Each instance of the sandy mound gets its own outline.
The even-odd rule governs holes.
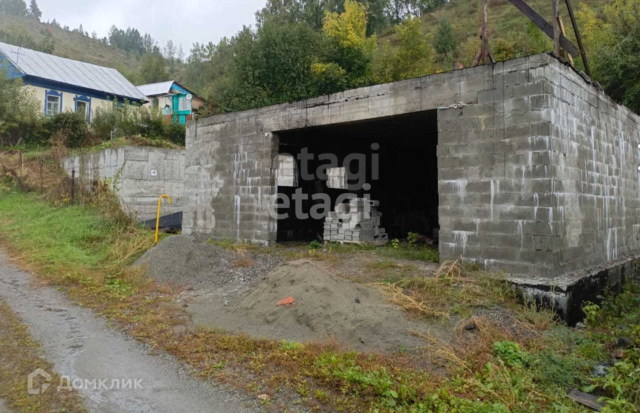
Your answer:
[[[191,286],[201,289],[216,289],[223,286],[230,288],[236,287],[243,288],[256,280],[264,278],[272,269],[282,262],[280,258],[267,254],[255,254],[250,251],[246,251],[241,254],[218,247],[190,236],[170,236],[144,254],[134,265],[148,265],[148,275],[161,281],[167,281]]]
[[[390,351],[413,348],[425,345],[423,341],[409,334],[410,330],[425,331],[424,324],[408,320],[401,309],[386,302],[378,290],[357,284],[333,275],[309,260],[300,260],[281,265],[272,271],[265,280],[256,285],[243,297],[233,302],[224,302],[221,298],[209,297],[206,301],[198,300],[190,303],[188,310],[193,312],[195,322],[232,331],[241,331],[258,338],[285,339],[299,341],[323,341],[332,336],[348,348]],[[287,307],[277,307],[277,302],[290,296],[294,297],[295,305]]]

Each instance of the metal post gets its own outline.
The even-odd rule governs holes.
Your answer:
[[[487,35],[488,27],[488,0],[483,0],[482,23],[482,54],[481,59],[483,64],[485,64],[485,59],[488,54],[488,39]]]
[[[157,215],[155,231],[155,236],[154,243],[157,244],[158,242],[159,222],[160,218],[161,204],[163,198],[167,198],[169,204],[171,203],[171,199],[168,195],[164,194],[158,198]]]
[[[554,52],[554,56],[560,58],[560,37],[561,33],[559,25],[559,11],[558,0],[552,0],[553,10],[553,32]]]
[[[570,0],[565,0],[574,31],[583,62],[585,69],[586,74],[591,78],[590,68],[587,59],[586,53],[582,42],[580,33]]]
[[[71,199],[72,203],[74,202],[75,198],[75,170],[72,170],[71,179]]]
[[[43,182],[44,176],[43,178],[44,173],[43,169],[44,167],[44,163],[42,159],[40,159],[40,190],[42,193],[43,189]]]

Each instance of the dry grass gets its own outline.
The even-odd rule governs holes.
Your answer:
[[[388,297],[390,301],[400,306],[409,313],[428,318],[448,318],[453,314],[468,315],[478,308],[487,307],[504,302],[512,298],[504,280],[479,272],[468,272],[459,261],[446,261],[431,275],[426,275],[408,278],[392,283],[376,283],[371,285],[381,290]]]
[[[393,284],[376,283],[371,285],[379,289],[387,298],[391,302],[403,308],[406,312],[416,314],[423,317],[430,318],[449,318],[449,313],[440,309],[443,307],[428,301],[421,301],[405,293],[402,288],[397,285]]]
[[[57,387],[60,382],[60,376],[55,373],[53,365],[43,358],[43,352],[39,343],[31,338],[26,327],[5,302],[0,301],[0,395],[11,407],[24,412],[47,413],[61,412],[72,413],[81,413],[86,412],[82,398],[74,391],[57,391]],[[28,395],[28,375],[40,368],[52,375],[49,388],[41,395]],[[35,388],[45,383],[44,379],[38,379]]]

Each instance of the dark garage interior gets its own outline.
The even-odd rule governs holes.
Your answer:
[[[391,238],[405,239],[410,231],[429,236],[436,236],[438,228],[437,112],[434,110],[374,120],[336,125],[307,128],[278,133],[279,153],[294,156],[297,167],[297,187],[278,185],[278,193],[291,199],[297,189],[308,195],[310,199],[301,203],[299,209],[307,214],[318,201],[311,201],[312,194],[322,192],[331,197],[331,210],[334,211],[336,200],[341,194],[352,193],[360,197],[366,197],[380,202],[378,209],[382,214],[381,223]],[[289,241],[309,241],[322,238],[324,219],[300,219],[296,217],[293,199],[288,208],[278,207],[278,214],[287,214],[288,218],[278,220],[278,242]],[[364,154],[366,161],[366,173],[358,162],[351,162],[347,172],[349,189],[330,188],[326,179],[319,179],[315,172],[320,166],[328,164],[328,160],[318,160],[320,154],[335,154],[340,167],[345,167],[345,158],[351,154]],[[304,179],[302,162],[299,156],[304,147],[308,154],[314,155],[314,159],[306,162],[308,179]],[[359,186],[357,176],[366,177],[365,181],[371,188]]]

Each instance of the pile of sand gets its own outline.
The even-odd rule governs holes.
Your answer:
[[[264,277],[283,260],[271,254],[258,254],[248,251],[240,253],[228,250],[190,236],[176,235],[167,238],[144,254],[134,265],[145,265],[148,269],[148,275],[160,281],[171,282],[206,290],[217,289],[221,287],[232,287],[243,288]]]
[[[385,301],[378,290],[351,282],[333,275],[311,261],[300,260],[281,265],[273,270],[266,279],[253,287],[244,296],[230,302],[217,297],[210,297],[205,301],[190,302],[188,310],[193,313],[195,322],[235,332],[243,332],[257,338],[284,339],[302,342],[311,341],[324,341],[334,336],[345,347],[361,350],[382,350],[391,351],[414,348],[425,345],[424,341],[410,334],[411,330],[424,332],[426,324],[409,320],[400,308]],[[276,306],[279,301],[291,296],[296,300],[293,306]]]

